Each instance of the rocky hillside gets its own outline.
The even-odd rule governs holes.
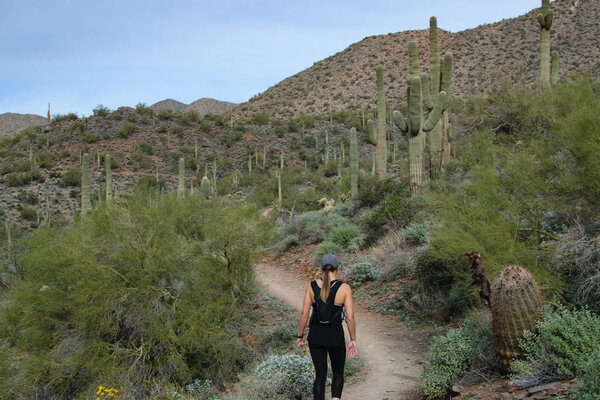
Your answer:
[[[5,137],[14,135],[24,129],[34,126],[39,126],[47,124],[47,119],[42,116],[31,114],[5,113],[0,115],[0,137]]]
[[[422,23],[425,30],[403,32],[385,35],[371,36],[324,60],[317,62],[311,67],[282,81],[235,109],[236,116],[248,117],[261,111],[272,117],[290,118],[303,114],[323,114],[346,109],[365,109],[375,106],[375,67],[383,64],[387,99],[392,106],[405,103],[405,84],[408,74],[408,43],[413,40],[417,42],[421,58],[421,71],[428,72],[429,54],[428,21],[424,19]],[[536,16],[540,9],[535,9],[525,15],[456,33],[450,33],[440,29],[440,52],[452,52],[454,59],[453,82],[453,95],[458,97],[489,92],[508,84],[535,86],[538,75],[538,59],[539,27]],[[560,74],[562,78],[579,71],[600,74],[600,47],[598,41],[600,26],[597,19],[600,14],[600,0],[556,0],[550,4],[556,14],[551,33],[552,48],[560,53]]]
[[[187,105],[181,102],[171,99],[166,99],[153,104],[149,107],[157,112],[164,110],[169,110],[175,112],[179,112],[184,111]]]
[[[317,160],[327,155],[332,159],[335,148],[339,155],[340,141],[345,140],[346,152],[348,148],[347,138],[349,130],[342,123],[313,121],[306,128],[303,134],[297,123],[252,124],[236,121],[232,129],[227,119],[221,115],[200,117],[196,114],[176,113],[158,113],[155,119],[147,108],[122,107],[108,114],[76,119],[76,115],[66,116],[43,127],[30,128],[0,141],[0,216],[9,217],[19,225],[34,227],[45,224],[46,214],[49,209],[51,221],[69,222],[80,208],[80,165],[82,153],[90,153],[92,199],[96,199],[104,193],[104,154],[111,153],[113,192],[118,196],[130,193],[141,180],[161,185],[169,192],[177,188],[178,160],[185,157],[187,188],[192,181],[197,189],[206,167],[212,173],[213,160],[217,160],[217,178],[221,179],[236,170],[242,178],[247,175],[249,154],[253,154],[253,171],[262,169],[262,154],[266,155],[265,167],[273,171],[278,164],[281,151],[285,154],[286,165],[316,165]],[[366,144],[365,133],[360,132],[361,152],[365,160],[365,169],[369,171],[372,146]],[[230,188],[220,194],[236,192]],[[336,165],[332,165],[333,175],[337,172]],[[233,181],[226,179],[223,184]]]

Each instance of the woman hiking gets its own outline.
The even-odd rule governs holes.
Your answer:
[[[321,266],[323,273],[323,279],[314,280],[309,283],[306,289],[297,338],[297,346],[301,348],[304,344],[304,330],[308,321],[311,305],[313,309],[307,341],[315,369],[315,379],[313,387],[314,400],[325,400],[325,386],[327,374],[327,357],[329,353],[332,369],[332,400],[340,400],[344,382],[344,369],[346,353],[349,359],[357,356],[356,333],[351,289],[349,285],[337,279],[336,274],[340,263],[336,255],[327,254],[322,257]],[[350,338],[350,342],[346,348],[344,333],[342,326],[344,308]]]

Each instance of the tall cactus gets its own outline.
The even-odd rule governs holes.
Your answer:
[[[375,161],[376,165],[375,172],[375,176],[376,180],[381,180],[385,179],[387,170],[387,151],[386,128],[386,110],[385,95],[383,81],[383,70],[382,66],[378,66],[376,70],[377,96],[377,142],[375,152]]]
[[[281,169],[277,169],[276,171],[276,175],[278,187],[278,205],[281,206],[282,202],[282,194],[281,177],[282,171]]]
[[[519,266],[509,266],[504,269],[496,280],[492,289],[491,307],[492,311],[492,334],[494,347],[501,363],[508,369],[512,360],[519,357],[523,354],[519,344],[525,330],[534,332],[536,328],[536,322],[543,317],[540,288],[529,271]]]
[[[179,161],[178,180],[177,197],[180,198],[184,196],[185,192],[185,162],[184,158],[180,158]]]
[[[551,69],[551,84],[554,85],[558,82],[559,76],[559,54],[556,50],[552,52]]]
[[[421,193],[422,175],[422,164],[423,142],[422,137],[425,132],[430,132],[439,121],[443,110],[446,106],[447,96],[444,91],[440,92],[437,101],[425,121],[423,116],[421,78],[414,76],[410,79],[410,84],[407,95],[409,116],[405,119],[399,111],[394,111],[393,116],[395,122],[401,132],[407,133],[408,141],[410,194],[415,195]],[[427,74],[423,74],[425,79]]]
[[[111,200],[112,196],[112,180],[111,161],[110,154],[106,154],[105,159],[105,175],[106,173],[105,183],[106,187],[105,192],[105,199],[107,202]]]
[[[354,127],[350,129],[350,178],[351,194],[355,199],[358,194],[358,176],[359,172],[358,155],[358,146],[357,133]]]
[[[201,181],[200,188],[200,194],[202,198],[202,199],[206,200],[210,198],[211,194],[211,186],[209,178],[205,175],[204,175]]]
[[[85,215],[90,212],[91,208],[90,187],[90,177],[89,154],[85,153],[82,159],[82,168],[81,191],[81,214]]]
[[[554,14],[552,10],[550,9],[549,0],[542,0],[542,4],[541,11],[538,15],[538,22],[540,26],[540,84],[543,87],[549,87],[551,82],[550,77],[550,64],[551,60],[550,45],[550,29],[552,25]]]
[[[441,76],[441,90],[447,93],[448,98],[447,105],[443,112],[442,118],[443,138],[443,165],[446,165],[450,161],[452,142],[450,139],[450,120],[449,115],[450,113],[449,108],[449,104],[452,92],[451,88],[452,84],[452,69],[453,57],[451,53],[447,52],[444,57]]]

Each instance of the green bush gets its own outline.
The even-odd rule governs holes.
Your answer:
[[[172,110],[168,109],[163,109],[158,112],[157,116],[159,120],[169,120],[174,116],[174,112]]]
[[[577,379],[577,388],[572,395],[573,400],[595,400],[600,398],[600,346],[598,346],[590,355],[587,362],[584,366],[583,371],[583,375]]]
[[[356,225],[348,224],[333,228],[327,239],[335,243],[339,246],[343,248],[347,246],[356,238],[360,235],[359,229]]]
[[[97,107],[92,110],[94,116],[103,117],[101,118],[107,117],[110,113],[110,109],[106,107],[105,107],[101,104],[100,103]]]
[[[344,249],[336,243],[328,240],[324,240],[319,246],[317,252],[317,260],[319,260],[326,254],[335,254],[340,252]]]
[[[62,185],[65,187],[77,187],[81,185],[81,177],[82,173],[81,170],[74,168],[69,168],[64,174],[62,180]]]
[[[198,112],[194,110],[188,110],[182,114],[180,118],[180,122],[185,125],[189,125],[189,124],[198,122],[200,120],[200,116]]]
[[[154,114],[154,110],[149,107],[144,103],[138,103],[135,108],[137,113],[143,116],[151,118]]]
[[[260,113],[256,113],[251,117],[250,121],[252,124],[261,125],[265,125],[269,123],[269,118],[265,113],[259,112]]]
[[[426,222],[411,222],[408,226],[402,229],[402,233],[407,242],[412,243],[416,245],[420,245],[428,243],[429,229],[429,224]]]
[[[10,173],[4,176],[4,182],[7,186],[11,187],[15,187],[24,186],[34,181],[40,182],[44,182],[44,177],[37,169],[29,172],[17,173]]]
[[[120,129],[115,132],[115,135],[120,138],[128,138],[130,135],[134,133],[136,129],[136,125],[130,122],[125,122]]]
[[[289,235],[284,238],[284,239],[279,242],[278,241],[277,247],[281,254],[292,248],[296,246],[300,243],[298,237],[295,235]]]
[[[240,336],[241,308],[251,294],[249,285],[252,275],[252,251],[265,237],[267,226],[257,220],[258,210],[235,205],[207,208],[196,198],[176,199],[174,195],[157,199],[156,193],[139,192],[121,205],[113,204],[97,207],[84,219],[67,228],[35,231],[21,260],[23,267],[22,279],[12,281],[0,307],[0,337],[8,351],[19,355],[9,359],[0,354],[0,369],[7,378],[0,381],[0,392],[11,398],[34,398],[36,393],[45,393],[46,398],[90,398],[104,381],[118,387],[125,398],[148,398],[155,386],[209,379],[217,383],[230,380],[254,357],[251,350],[243,346]]]
[[[450,390],[460,377],[466,373],[472,368],[495,368],[497,364],[494,354],[491,332],[491,319],[489,315],[471,314],[461,324],[458,328],[450,329],[445,335],[435,338],[429,347],[426,357],[429,363],[424,367],[421,379],[421,384],[426,395],[435,398],[446,398]]]
[[[20,210],[20,214],[22,218],[26,220],[31,222],[36,221],[37,217],[37,211],[35,208],[27,207],[22,207]]]
[[[380,269],[376,267],[372,264],[368,262],[360,262],[353,265],[349,271],[349,275],[354,285],[359,286],[366,282],[370,281],[374,281],[380,278],[381,274]]]
[[[526,334],[520,344],[525,353],[525,359],[513,362],[512,367],[515,381],[522,386],[534,385],[560,377],[574,377],[583,375],[590,356],[600,344],[600,317],[592,313],[588,309],[572,310],[561,307],[554,311],[547,312],[544,320],[538,322],[536,334]]]
[[[254,375],[262,389],[263,398],[267,399],[272,399],[279,395],[283,395],[285,399],[295,399],[297,394],[301,394],[304,397],[311,395],[314,379],[313,363],[310,357],[293,354],[284,354],[282,355],[273,355],[268,358],[257,366]]]

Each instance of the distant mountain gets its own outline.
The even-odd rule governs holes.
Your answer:
[[[167,109],[175,112],[184,111],[187,106],[187,105],[178,101],[171,99],[167,99],[158,102],[150,106],[150,108],[157,112]]]
[[[211,114],[221,114],[229,111],[237,105],[237,104],[229,102],[221,101],[210,98],[201,98],[186,107],[185,111],[193,110],[197,111],[200,115]]]
[[[198,112],[201,116],[207,114],[221,114],[227,112],[238,104],[217,100],[210,98],[202,98],[188,105],[172,99],[168,99],[160,101],[150,106],[150,108],[157,112],[167,109],[176,112],[183,112],[191,110]]]
[[[47,124],[47,118],[38,115],[30,114],[6,113],[0,115],[0,137],[12,136],[25,129],[34,126],[41,126]]]
[[[393,107],[406,104],[406,84],[408,77],[408,42],[417,41],[422,72],[429,72],[429,20],[421,21],[424,30],[415,30],[367,37],[336,54],[315,63],[309,68],[283,80],[235,109],[234,114],[239,118],[247,118],[259,112],[265,113],[271,117],[291,118],[303,113],[326,115],[334,111],[351,109],[358,110],[375,107],[376,96],[375,70],[378,65],[383,65],[387,102]],[[536,88],[539,74],[539,43],[540,29],[537,21],[538,7],[524,15],[455,33],[439,30],[440,49],[441,55],[448,51],[453,54],[453,96],[458,97],[488,93],[507,85],[522,85]],[[600,13],[600,0],[557,0],[549,3],[555,17],[551,32],[551,48],[560,52],[559,74],[562,79],[576,72],[586,72],[595,75],[600,74],[600,25],[597,20]],[[433,7],[430,14],[435,15],[436,11]]]

